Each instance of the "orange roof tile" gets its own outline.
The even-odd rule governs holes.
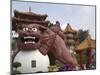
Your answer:
[[[76,33],[76,30],[73,30],[70,25],[71,24],[67,24],[67,27],[65,28],[64,33],[70,32],[71,33]]]
[[[91,48],[91,49],[95,49],[96,48],[96,44],[95,40],[92,40],[90,36],[91,35],[87,36],[87,38],[81,43],[76,47],[76,51],[85,50]]]

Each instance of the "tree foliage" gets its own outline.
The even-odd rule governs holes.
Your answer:
[[[16,42],[13,38],[11,44],[13,52],[15,49],[16,51]]]
[[[48,23],[48,27],[49,27],[53,26],[53,22],[52,24],[49,20],[45,21]]]
[[[19,62],[15,62],[12,64],[15,69],[16,67],[16,71],[18,67],[21,67],[21,63]]]
[[[80,43],[89,35],[89,31],[88,30],[84,30],[80,29],[78,32],[79,42]]]

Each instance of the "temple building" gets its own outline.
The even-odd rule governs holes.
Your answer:
[[[33,23],[40,24],[45,26],[49,24],[47,23],[49,22],[45,21],[48,16],[49,15],[44,14],[40,14],[34,13],[30,10],[32,9],[30,7],[28,12],[21,12],[17,10],[14,10],[14,16],[12,18],[12,29],[15,30],[16,26],[16,25],[27,24]]]
[[[87,63],[84,64],[87,64],[88,68],[90,64],[91,65],[93,63],[93,59],[96,59],[92,57],[96,56],[95,55],[94,52],[96,48],[96,41],[92,39],[91,40],[91,36],[89,34],[84,41],[83,39],[83,42],[78,45],[77,46],[75,50],[76,50],[76,51],[79,55],[79,63],[82,68],[84,63],[83,62],[83,57],[82,56],[83,52],[87,51],[85,52],[87,52],[87,56],[88,60],[87,58]]]
[[[71,53],[75,53],[74,48],[75,50],[76,44],[77,46],[78,35],[77,31],[71,28],[70,24],[67,24],[66,29],[65,27],[64,33],[66,36],[67,42],[66,43],[67,49],[68,47]]]

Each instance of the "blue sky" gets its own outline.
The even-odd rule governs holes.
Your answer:
[[[83,29],[83,30],[87,30],[87,29],[89,30],[89,34],[91,35],[94,40],[95,38],[95,6],[90,6],[76,5],[60,4],[43,3],[29,2],[20,2],[12,1],[12,16],[13,14],[13,10],[15,10],[15,9],[19,11],[29,11],[29,6],[31,6],[32,13],[33,12],[40,14],[47,14],[48,16],[49,17],[45,20],[49,20],[53,23],[55,23],[55,21],[60,21],[62,29],[66,29],[65,28],[67,25],[68,22],[72,27],[73,28],[76,30]]]

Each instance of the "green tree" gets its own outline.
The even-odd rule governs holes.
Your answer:
[[[48,26],[49,27],[53,26],[53,22],[52,24],[49,20],[45,21],[47,22]]]
[[[13,38],[12,40],[12,44],[11,42],[12,50],[16,50],[16,42]]]
[[[80,43],[89,35],[89,31],[88,30],[84,30],[80,29],[78,32],[79,42]]]
[[[15,62],[11,65],[16,69],[17,72],[17,68],[20,67],[21,67],[21,63],[19,62]]]

